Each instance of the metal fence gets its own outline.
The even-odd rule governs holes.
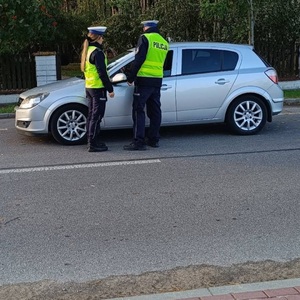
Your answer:
[[[257,48],[259,54],[266,60],[277,70],[280,80],[290,80],[298,78],[299,80],[300,72],[300,44],[298,43],[292,44],[287,46],[283,45],[276,48],[271,45],[265,43],[261,45],[256,45],[256,50]]]
[[[23,55],[7,56],[0,56],[0,94],[4,94],[17,93],[37,86],[35,59],[35,57],[28,54]],[[300,74],[300,49],[299,42],[294,45],[290,45],[290,47],[282,47],[285,49],[274,49],[269,45],[264,44],[262,45],[257,45],[258,51],[271,65],[275,67],[279,75],[280,80],[285,80],[299,78]],[[57,79],[62,78],[59,71]],[[58,65],[56,69],[60,71],[60,64]]]
[[[36,75],[35,62],[34,57],[28,55],[28,54],[26,55],[4,56],[0,56],[0,93],[3,94],[18,91],[20,91],[32,88],[36,86]]]

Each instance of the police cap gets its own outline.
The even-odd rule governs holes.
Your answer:
[[[104,35],[105,31],[106,31],[107,27],[101,26],[97,26],[93,27],[88,27],[88,31],[93,34],[102,35]]]
[[[157,26],[157,25],[159,21],[157,20],[148,20],[146,21],[141,22],[141,25],[142,23],[144,27],[153,27]]]

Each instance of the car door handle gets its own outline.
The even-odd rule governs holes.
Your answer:
[[[166,90],[172,88],[172,86],[165,84],[164,83],[161,87],[161,90]]]
[[[223,78],[218,80],[214,83],[216,84],[221,85],[223,85],[230,82],[231,81],[226,80]]]

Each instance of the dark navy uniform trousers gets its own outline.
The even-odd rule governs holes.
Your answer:
[[[100,123],[103,117],[104,117],[107,99],[107,96],[106,89],[102,88],[87,88],[86,91],[86,96],[88,100],[88,113],[87,124],[86,129],[87,127],[87,132],[88,142],[94,142],[99,134],[100,134]]]
[[[147,115],[150,120],[150,125],[147,134],[147,136],[150,142],[158,142],[160,137],[159,133],[161,122],[161,112],[160,91],[161,87],[141,86],[135,86],[134,90],[133,99],[132,115],[133,121],[133,130],[134,142],[137,144],[144,144],[145,140],[145,106],[147,111]]]

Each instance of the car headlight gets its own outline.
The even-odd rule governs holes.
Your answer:
[[[20,105],[20,108],[26,109],[31,108],[37,105],[46,98],[49,94],[50,93],[38,93],[40,94],[32,95],[31,95],[25,98]]]

